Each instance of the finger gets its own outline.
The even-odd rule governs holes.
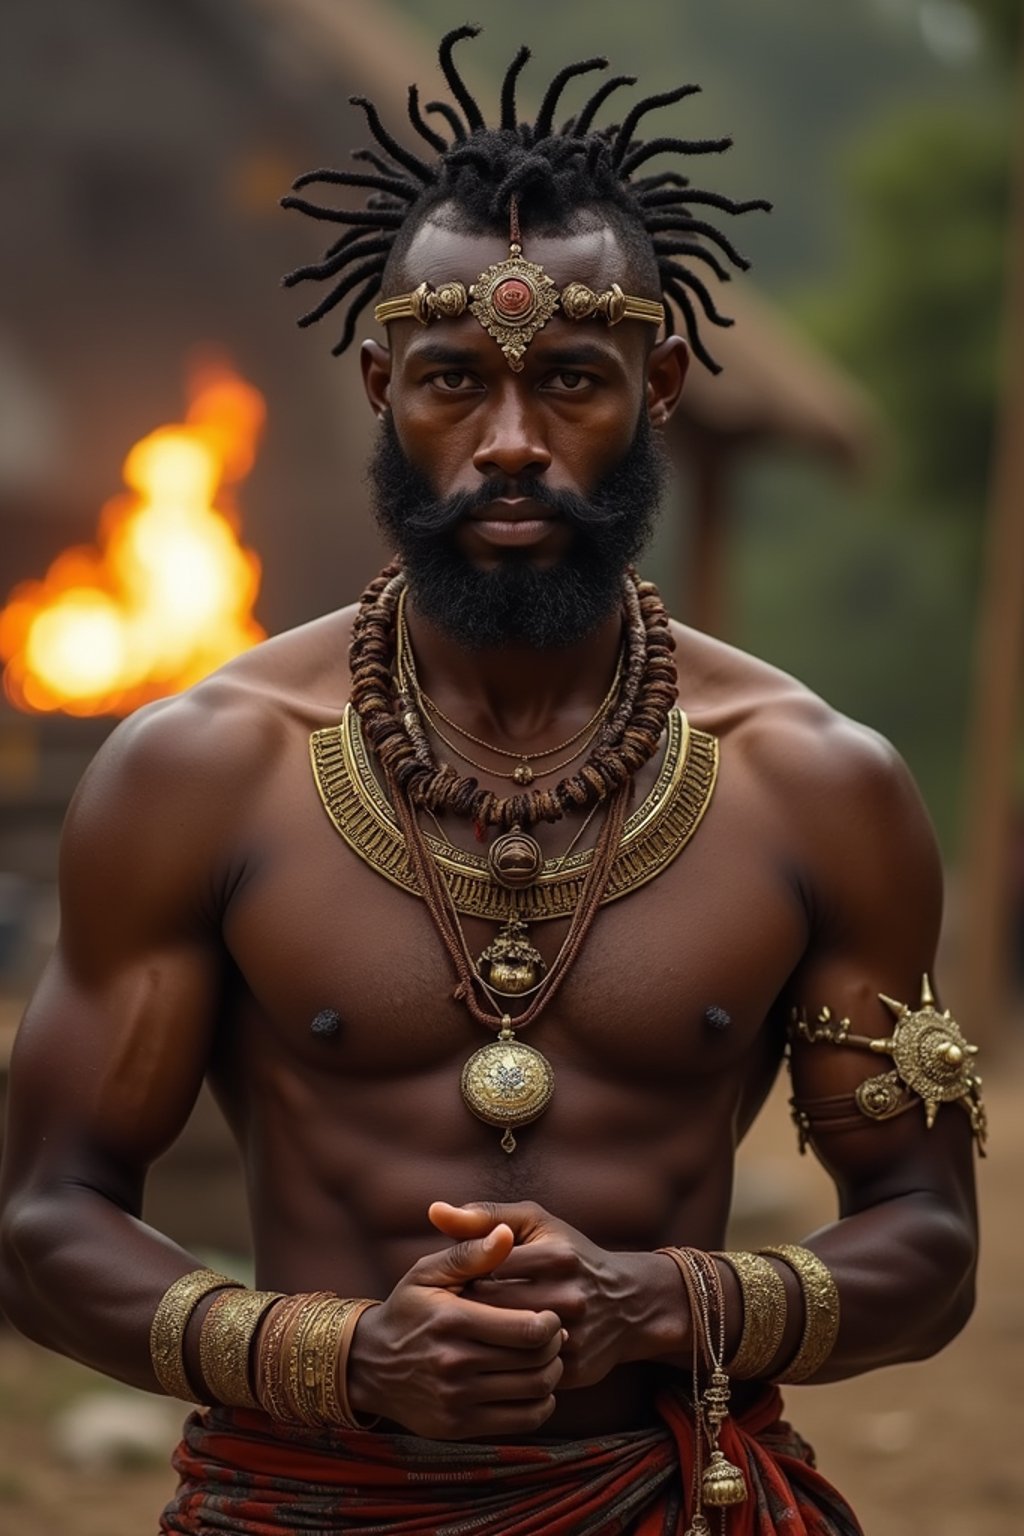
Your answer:
[[[518,1242],[530,1241],[554,1220],[535,1202],[498,1203],[482,1201],[471,1202],[459,1207],[442,1201],[433,1203],[428,1212],[431,1220],[449,1235],[460,1237],[474,1236],[498,1223],[510,1225]]]
[[[490,1346],[476,1345],[466,1346],[465,1369],[467,1374],[509,1373],[514,1370],[526,1372],[540,1370],[560,1355],[565,1339],[565,1329],[555,1332],[547,1344],[540,1349],[511,1351]]]
[[[447,1320],[454,1336],[482,1345],[489,1345],[499,1349],[531,1352],[548,1348],[553,1340],[561,1337],[562,1324],[557,1314],[547,1310],[539,1312],[526,1309],[503,1309],[460,1297]]]
[[[570,1298],[568,1289],[551,1282],[505,1281],[485,1278],[474,1283],[467,1298],[480,1302],[492,1308],[516,1311],[551,1312],[557,1314],[564,1322],[566,1318],[565,1302]]]
[[[562,1377],[564,1368],[561,1359],[557,1358],[540,1368],[527,1371],[495,1372],[480,1376],[475,1383],[474,1394],[480,1403],[499,1403],[534,1399],[543,1400],[555,1391]]]
[[[500,1219],[491,1215],[489,1209],[483,1206],[467,1207],[458,1207],[443,1201],[434,1201],[428,1209],[428,1218],[435,1227],[446,1235],[458,1239],[463,1239],[481,1236],[490,1231],[499,1223]]]
[[[426,1256],[415,1264],[410,1272],[410,1277],[416,1284],[433,1287],[458,1288],[473,1279],[488,1273],[503,1261],[511,1250],[514,1240],[511,1230],[504,1223],[482,1237],[457,1243],[443,1252]]]
[[[514,1247],[495,1273],[495,1278],[502,1280],[523,1280],[541,1277],[566,1278],[574,1276],[580,1268],[580,1256],[564,1241],[554,1242],[539,1240]]]

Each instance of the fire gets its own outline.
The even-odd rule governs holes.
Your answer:
[[[127,714],[144,702],[185,688],[266,636],[250,613],[259,588],[260,564],[256,554],[242,546],[230,489],[249,474],[265,416],[264,399],[256,389],[222,365],[198,374],[184,423],[160,427],[132,447],[122,467],[127,490],[102,508],[97,547],[66,550],[56,559],[42,581],[28,581],[14,590],[0,614],[0,653],[7,696],[19,708],[31,711],[61,710],[76,715]]]

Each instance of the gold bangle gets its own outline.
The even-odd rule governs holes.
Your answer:
[[[784,1336],[788,1307],[785,1282],[768,1259],[749,1252],[718,1252],[711,1256],[725,1262],[735,1273],[740,1287],[743,1304],[743,1323],[740,1342],[727,1369],[730,1376],[742,1380],[763,1378],[776,1357]]]
[[[305,1296],[285,1351],[285,1396],[292,1419],[311,1427],[320,1427],[320,1420],[316,1405],[316,1390],[320,1382],[322,1369],[322,1350],[319,1337],[321,1329],[317,1326],[328,1320],[337,1299],[332,1292],[314,1292]]]
[[[366,1420],[360,1420],[352,1409],[348,1394],[348,1360],[357,1323],[366,1311],[383,1303],[372,1299],[358,1299],[352,1302],[346,1316],[338,1345],[336,1368],[330,1373],[336,1386],[339,1418],[335,1421],[345,1428],[356,1429],[369,1429],[379,1422],[379,1416]]]
[[[184,1341],[187,1325],[199,1302],[208,1294],[223,1287],[241,1288],[240,1282],[212,1270],[202,1268],[187,1273],[171,1284],[161,1298],[151,1324],[149,1340],[151,1362],[158,1381],[168,1395],[185,1401],[202,1402],[193,1390],[186,1372],[184,1358]]]
[[[281,1298],[281,1293],[246,1290],[237,1293],[234,1289],[225,1291],[214,1299],[203,1321],[199,1343],[200,1365],[204,1382],[211,1396],[222,1404],[235,1407],[258,1408],[259,1404],[252,1387],[250,1363],[253,1342],[260,1323],[271,1305]]]
[[[287,1421],[289,1414],[282,1397],[283,1374],[280,1368],[283,1340],[290,1323],[304,1301],[303,1297],[286,1297],[272,1309],[258,1344],[254,1383],[260,1408],[276,1420]]]
[[[805,1313],[803,1334],[796,1354],[787,1367],[771,1379],[778,1383],[795,1384],[806,1380],[818,1372],[832,1353],[839,1332],[840,1308],[838,1289],[828,1268],[812,1251],[795,1245],[783,1244],[759,1249],[761,1255],[777,1257],[787,1264],[797,1275],[803,1297]]]

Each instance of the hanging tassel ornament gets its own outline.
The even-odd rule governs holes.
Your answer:
[[[724,1351],[724,1328],[719,1361],[713,1368],[703,1399],[703,1412],[709,1444],[710,1461],[702,1476],[702,1493],[704,1502],[714,1507],[727,1507],[744,1502],[748,1495],[745,1478],[741,1469],[729,1461],[718,1446],[719,1431],[729,1412],[730,1382],[721,1365],[721,1355]]]

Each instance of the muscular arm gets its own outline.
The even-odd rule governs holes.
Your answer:
[[[816,1128],[811,1145],[836,1185],[840,1219],[805,1240],[833,1271],[841,1294],[842,1322],[836,1350],[816,1380],[834,1379],[888,1364],[927,1357],[948,1343],[966,1322],[972,1307],[977,1238],[970,1120],[958,1103],[943,1106],[929,1131],[923,1105],[917,1101],[906,1113],[886,1122],[865,1119],[853,1129]],[[894,1020],[877,996],[880,992],[917,1008],[923,973],[932,975],[941,909],[941,874],[933,836],[909,775],[889,748],[858,732],[849,746],[853,763],[844,773],[850,786],[840,835],[824,842],[814,867],[815,932],[813,941],[781,1004],[805,1008],[810,1019],[825,1005],[837,1018],[850,1017],[853,1032],[873,1037],[891,1036]],[[863,1080],[891,1068],[891,1058],[852,1048],[797,1040],[792,1049],[793,1090],[803,1100],[851,1093]],[[846,748],[853,729],[841,722],[833,726],[836,751]]]
[[[147,1167],[180,1133],[201,1085],[213,1035],[220,985],[220,955],[215,918],[216,808],[197,783],[196,706],[178,701],[139,715],[119,730],[88,774],[70,810],[62,848],[60,941],[19,1033],[12,1060],[2,1184],[0,1300],[13,1323],[36,1340],[133,1384],[156,1391],[148,1353],[148,1327],[160,1295],[177,1276],[197,1266],[196,1260],[139,1219]]]

